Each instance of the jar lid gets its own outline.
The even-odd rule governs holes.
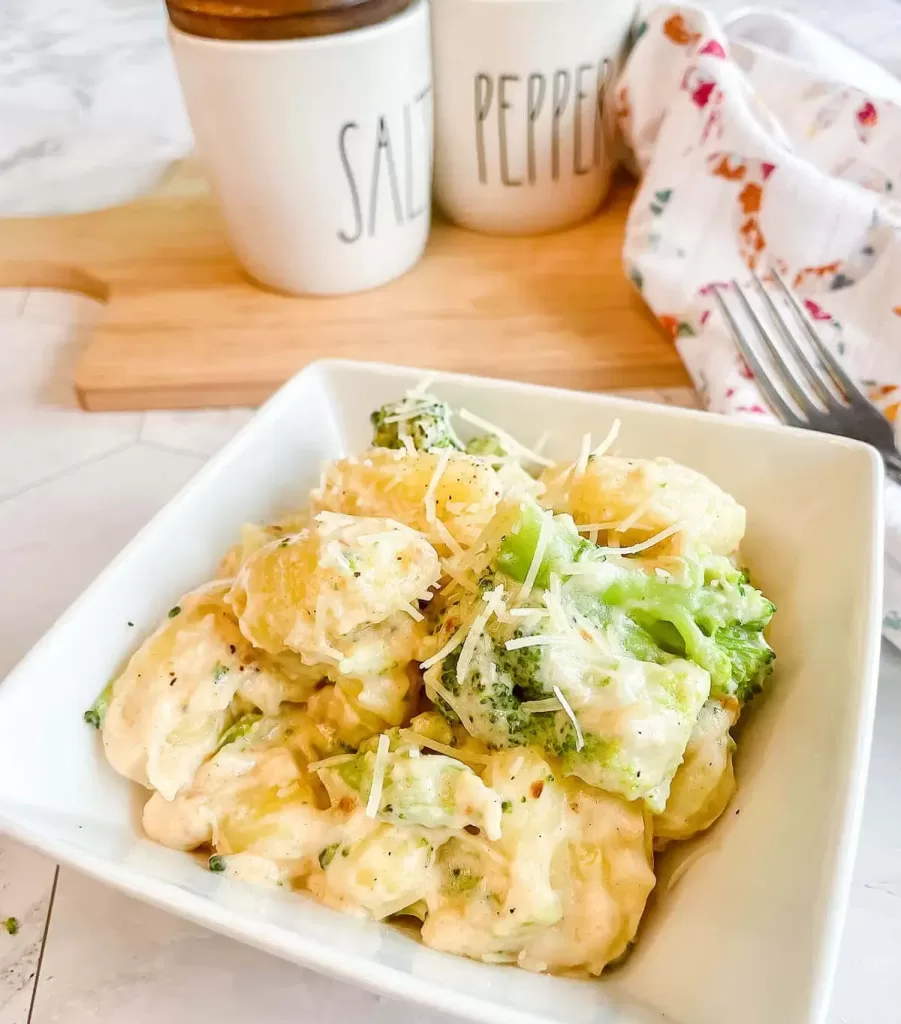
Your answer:
[[[208,38],[228,40],[279,40],[314,37],[349,31],[380,23],[400,13],[409,6],[412,0],[243,0],[236,2],[221,0],[167,0],[169,16],[173,25],[183,32]]]

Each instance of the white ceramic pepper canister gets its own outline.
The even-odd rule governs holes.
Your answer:
[[[593,215],[606,194],[616,153],[609,117],[604,114],[604,96],[622,61],[636,8],[635,0],[431,0],[435,97],[435,195],[440,206],[453,221],[475,230],[500,234],[532,234],[560,229]]]

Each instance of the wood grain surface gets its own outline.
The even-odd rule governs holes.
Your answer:
[[[474,373],[590,390],[684,385],[688,381],[671,341],[646,310],[622,271],[621,247],[631,188],[620,181],[598,218],[565,232],[534,238],[503,239],[475,234],[437,220],[423,261],[403,278],[374,291],[337,298],[296,298],[264,290],[246,279],[230,251],[217,211],[197,166],[187,162],[154,194],[127,206],[88,214],[51,218],[6,220],[0,226],[0,285],[69,288],[106,301],[106,309],[77,367],[74,384],[83,407],[97,410],[200,407],[258,403],[306,363],[322,357],[356,358]]]

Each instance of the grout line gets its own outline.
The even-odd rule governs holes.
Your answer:
[[[139,442],[132,440],[107,451],[60,470],[23,487],[7,494],[0,494],[0,504],[16,499],[34,490],[72,474],[83,468],[93,465],[113,456],[122,453]]]
[[[35,1006],[37,993],[50,925],[51,917],[57,889],[60,867],[56,864],[48,909],[43,931],[39,956],[26,1020],[26,1024],[32,1024],[33,1014]]]
[[[199,458],[209,461],[218,451],[218,449],[212,453],[202,452],[195,449],[187,448],[180,448],[168,445],[162,442],[150,439],[143,439],[138,442],[139,446],[146,447],[170,454]],[[227,442],[223,442],[222,447]]]

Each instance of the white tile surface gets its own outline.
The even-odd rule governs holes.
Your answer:
[[[317,975],[238,944],[129,899],[62,868],[44,958],[33,1020],[34,1024],[93,1024],[106,1021],[127,1024],[204,1024],[209,1021],[225,1024],[344,1024],[360,1021],[378,1024],[451,1024],[444,1015],[425,1015],[419,1008],[389,1001]]]
[[[27,1018],[40,954],[56,868],[54,864],[42,856],[4,837],[0,837],[0,922],[12,917],[18,921],[19,931],[12,936],[0,925],[0,1024],[22,1024]]]
[[[151,516],[196,472],[203,460],[198,456],[166,452],[136,444],[83,464],[0,504],[0,593],[15,596],[0,618],[0,675],[6,672]]]
[[[240,408],[199,411],[174,411],[166,414],[148,413],[144,421],[140,436],[142,443],[173,451],[194,453],[206,457],[215,453],[253,414],[253,410]]]

